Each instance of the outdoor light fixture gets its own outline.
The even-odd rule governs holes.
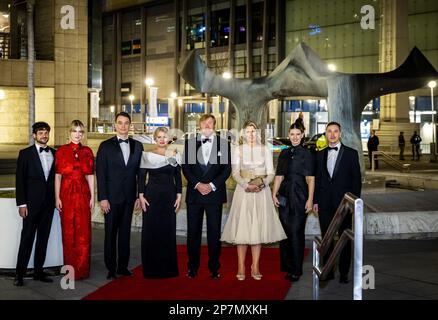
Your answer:
[[[223,73],[222,76],[224,79],[230,79],[232,77],[230,72],[227,71]]]
[[[154,79],[152,78],[146,78],[145,80],[145,84],[150,87],[150,86],[154,85]]]
[[[335,64],[328,64],[327,67],[330,71],[336,71],[337,68]]]

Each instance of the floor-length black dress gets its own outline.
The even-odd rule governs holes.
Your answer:
[[[174,206],[177,194],[182,192],[181,169],[176,157],[167,157],[151,152],[143,152],[142,162],[140,167],[141,172],[139,182],[139,193],[143,193],[149,204],[147,211],[143,213],[141,249],[142,256],[143,274],[145,278],[165,278],[178,276],[177,250],[176,243],[176,215]]]

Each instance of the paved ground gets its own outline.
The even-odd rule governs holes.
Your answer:
[[[438,275],[436,271],[438,267],[438,239],[431,240],[391,240],[381,241],[369,240],[364,242],[364,265],[372,265],[375,270],[375,290],[364,290],[364,300],[405,299],[409,300],[418,299],[438,299]],[[53,276],[54,283],[48,284],[33,281],[31,278],[26,278],[24,287],[18,288],[13,286],[13,275],[4,270],[0,275],[0,299],[26,299],[30,300],[51,299],[80,299],[109,281],[105,279],[106,273],[103,261],[103,229],[93,229],[92,260],[91,275],[89,279],[76,282],[75,290],[63,290],[60,286],[61,276]],[[286,297],[289,300],[312,300],[311,253],[306,258],[304,266],[305,273],[299,282],[293,284]],[[326,287],[321,288],[320,299],[347,300],[352,299],[352,283],[346,284],[339,284],[337,279],[329,282]],[[132,234],[130,267],[132,268],[140,264],[140,233],[134,231]],[[185,245],[185,237],[178,237],[178,242]],[[261,266],[263,272],[263,254],[262,252]],[[311,248],[311,243],[307,243],[307,247]]]

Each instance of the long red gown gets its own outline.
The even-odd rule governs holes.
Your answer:
[[[62,175],[60,194],[62,205],[61,219],[64,259],[64,264],[73,266],[75,273],[75,279],[82,279],[89,277],[90,263],[91,229],[91,211],[89,206],[91,195],[89,187],[85,175],[93,175],[94,171],[94,158],[91,148],[78,144],[70,143],[60,147],[56,153],[56,160],[55,164],[57,173]]]

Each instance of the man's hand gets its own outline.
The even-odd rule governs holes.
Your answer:
[[[23,219],[27,217],[28,215],[28,211],[27,207],[19,207],[19,213],[20,217],[24,218]]]
[[[139,198],[137,198],[134,204],[134,210],[140,210],[140,202]]]
[[[104,200],[100,201],[100,206],[103,213],[106,214],[111,210],[109,201],[107,200]]]
[[[202,195],[206,195],[209,194],[212,190],[211,186],[209,185],[211,184],[199,183],[196,188]]]

